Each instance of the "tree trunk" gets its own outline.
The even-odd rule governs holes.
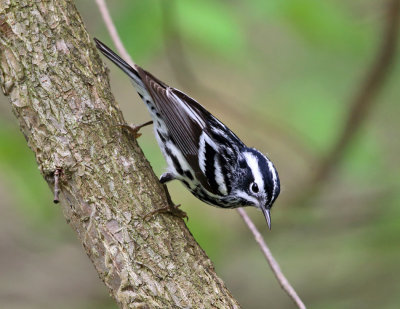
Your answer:
[[[196,242],[182,220],[168,214],[158,215],[146,221],[143,216],[153,210],[167,205],[166,193],[158,181],[137,143],[115,125],[125,122],[111,92],[106,71],[92,43],[73,2],[66,0],[55,1],[0,0],[0,62],[1,84],[4,93],[10,97],[11,106],[29,146],[35,154],[40,171],[50,187],[54,188],[54,172],[61,169],[60,184],[60,199],[65,218],[77,234],[100,276],[121,308],[239,308],[238,304],[216,274],[210,260]]]

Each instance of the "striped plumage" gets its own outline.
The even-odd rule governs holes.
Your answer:
[[[162,184],[174,179],[178,179],[198,198],[206,203],[223,208],[234,208],[244,206],[254,206],[262,210],[270,228],[270,208],[280,192],[280,184],[277,172],[271,161],[259,151],[253,148],[248,148],[232,131],[194,100],[182,92],[167,85],[137,65],[133,67],[129,65],[99,40],[95,39],[97,48],[128,75],[140,96],[146,104],[153,120],[155,136],[168,165],[168,171],[159,178]]]

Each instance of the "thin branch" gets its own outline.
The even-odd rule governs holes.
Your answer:
[[[374,100],[386,81],[395,60],[396,50],[399,38],[400,0],[389,0],[386,4],[386,25],[384,30],[382,43],[371,68],[363,80],[359,89],[351,103],[351,107],[341,134],[329,153],[317,169],[310,185],[312,188],[316,185],[320,186],[322,183],[326,182],[334,168],[343,157],[346,150],[351,143],[355,135],[367,117],[370,111],[373,106]]]
[[[254,224],[243,209],[239,207],[238,211],[241,216],[253,234],[256,240],[264,254],[271,268],[279,283],[284,290],[294,302],[298,308],[305,309],[306,307],[297,294],[286,278],[283,274],[278,264],[272,255],[271,252],[264,241],[261,235],[257,229]],[[109,14],[106,6],[103,0],[96,0],[100,10],[104,11],[102,15],[113,41],[121,43],[121,49],[118,49],[120,52],[125,49],[119,37],[114,25],[112,24],[112,20]]]
[[[253,234],[256,241],[259,245],[278,282],[282,288],[294,302],[299,309],[305,309],[306,307],[296,292],[282,272],[278,263],[273,256],[269,248],[265,242],[262,236],[252,221],[243,208],[238,208],[237,210],[239,214],[242,218],[247,226]]]
[[[121,56],[129,65],[134,66],[134,62],[125,48],[119,36],[116,28],[113,22],[106,4],[104,0],[96,0],[96,2],[101,13],[103,19],[106,25],[106,27],[118,51]]]

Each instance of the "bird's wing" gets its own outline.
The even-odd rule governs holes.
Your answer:
[[[156,109],[161,115],[170,133],[174,139],[175,144],[184,155],[197,155],[198,151],[198,144],[199,138],[206,126],[206,116],[204,112],[195,108],[199,104],[189,97],[182,99],[176,95],[176,90],[166,85],[150,74],[142,69],[138,68],[139,75],[141,78],[154,102]]]
[[[201,155],[199,152],[200,143],[200,139],[206,136],[208,141],[214,141],[215,129],[224,132],[224,136],[229,135],[237,145],[242,143],[234,134],[197,102],[182,92],[168,86],[146,71],[139,67],[136,67],[137,71],[147,90],[153,100],[157,110],[159,112],[167,127],[175,145],[182,153],[188,163],[196,173],[196,177],[206,189],[215,194],[219,193],[218,188],[215,188],[213,181],[216,175],[207,175],[204,166],[200,166],[199,159]],[[213,146],[216,155],[219,151],[218,146],[221,142],[216,140]],[[210,157],[210,161],[214,159]]]

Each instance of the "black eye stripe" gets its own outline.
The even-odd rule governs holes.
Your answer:
[[[245,160],[239,160],[239,167],[242,168],[247,168],[248,166]]]

